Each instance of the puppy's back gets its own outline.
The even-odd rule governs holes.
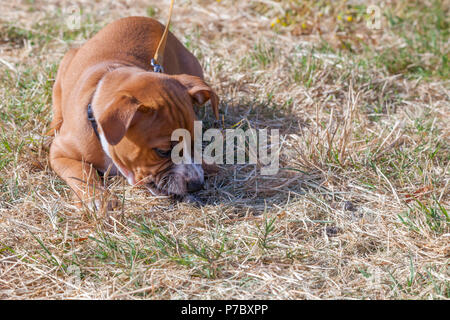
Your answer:
[[[86,42],[78,51],[71,64],[70,76],[77,79],[82,75],[79,73],[96,64],[108,61],[120,62],[140,67],[146,70],[151,70],[150,62],[155,52],[164,30],[164,26],[156,20],[146,17],[127,17],[115,21],[111,23],[98,32],[95,36]],[[165,72],[169,74],[189,74],[203,78],[203,74],[202,69],[198,61],[180,42],[170,31],[169,33],[165,51],[163,56]]]

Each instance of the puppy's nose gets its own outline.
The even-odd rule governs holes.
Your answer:
[[[189,181],[187,184],[187,188],[188,192],[195,192],[201,190],[203,188],[203,184],[202,182],[194,181]]]

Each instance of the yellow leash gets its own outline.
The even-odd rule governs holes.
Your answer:
[[[164,70],[162,66],[163,62],[163,56],[166,44],[172,13],[174,4],[174,0],[171,0],[171,1],[168,20],[163,34],[161,38],[153,58],[152,57],[151,64],[154,70],[154,72],[164,72]]]

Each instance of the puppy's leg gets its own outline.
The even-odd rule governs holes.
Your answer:
[[[110,205],[104,198],[106,191],[102,186],[101,181],[95,169],[91,164],[75,159],[71,158],[62,151],[58,144],[53,143],[50,152],[50,164],[53,169],[70,187],[75,192],[76,198],[90,208],[103,211],[104,209],[108,210]]]

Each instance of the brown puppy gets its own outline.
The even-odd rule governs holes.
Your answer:
[[[129,17],[112,22],[78,49],[71,49],[64,57],[59,68],[53,90],[53,119],[51,126],[56,135],[50,150],[50,164],[57,174],[64,179],[81,200],[101,206],[99,199],[93,199],[94,192],[102,189],[95,169],[103,173],[109,170],[110,174],[123,174],[131,185],[144,184],[152,191],[158,194],[182,196],[189,192],[198,190],[204,183],[204,174],[201,165],[193,164],[174,165],[170,158],[172,132],[179,128],[188,129],[193,139],[193,125],[196,118],[192,104],[203,104],[210,99],[216,118],[218,117],[218,97],[204,81],[201,67],[197,59],[169,32],[163,59],[164,74],[153,72],[150,63],[164,30],[163,26],[155,20],[143,17]],[[88,119],[88,105],[92,108],[94,121]]]

